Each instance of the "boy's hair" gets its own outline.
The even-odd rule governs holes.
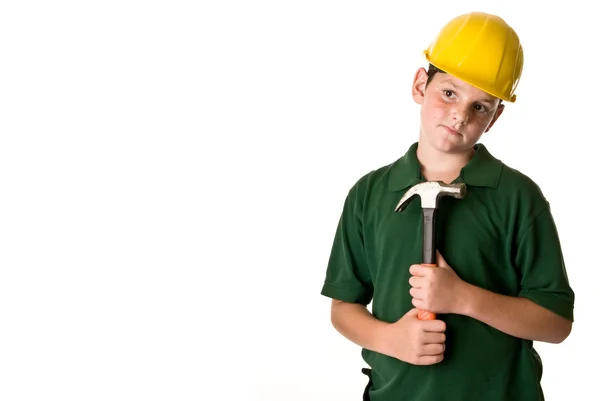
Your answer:
[[[426,84],[426,88],[432,80],[435,75],[435,74],[440,73],[446,73],[446,72],[442,70],[431,64],[429,64],[427,72],[428,76],[428,78]],[[503,99],[499,99],[500,101],[499,100],[498,106],[502,103]]]
[[[431,64],[430,63],[427,71],[428,77],[426,84],[426,88],[432,80],[436,73],[441,72],[439,73],[444,73],[446,72],[438,68]]]

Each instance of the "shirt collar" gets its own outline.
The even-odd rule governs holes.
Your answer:
[[[503,165],[501,161],[492,156],[483,144],[474,144],[475,154],[469,162],[461,171],[460,176],[456,181],[461,181],[470,186],[489,187],[494,188],[498,185]],[[392,191],[398,191],[403,190],[424,180],[420,171],[420,164],[417,158],[416,153],[418,143],[414,143],[402,157],[392,164],[389,181],[389,189]]]

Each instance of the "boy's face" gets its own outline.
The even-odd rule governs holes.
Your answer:
[[[434,148],[445,153],[460,153],[470,150],[483,134],[489,130],[503,111],[504,105],[499,104],[499,99],[455,77],[445,73],[436,73],[431,82],[426,86],[428,76],[425,69],[421,68],[416,73],[412,88],[414,101],[421,105],[421,123],[420,140],[425,140]]]

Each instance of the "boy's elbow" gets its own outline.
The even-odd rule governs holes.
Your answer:
[[[572,329],[572,326],[573,322],[571,321],[567,321],[564,325],[563,334],[560,339],[560,342],[562,342],[568,338],[571,333]]]
[[[554,334],[554,338],[553,338],[548,342],[555,344],[559,344],[566,340],[569,336],[572,330],[572,321],[562,318],[561,319],[560,324],[558,324]]]

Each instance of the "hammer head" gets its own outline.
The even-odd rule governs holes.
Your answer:
[[[406,207],[415,196],[419,195],[421,198],[421,205],[423,209],[428,208],[437,208],[438,199],[443,196],[451,196],[460,199],[464,198],[466,191],[466,186],[464,183],[446,184],[440,181],[430,181],[428,182],[423,182],[415,185],[408,190],[401,199],[395,209],[396,212],[400,212],[406,208]]]

